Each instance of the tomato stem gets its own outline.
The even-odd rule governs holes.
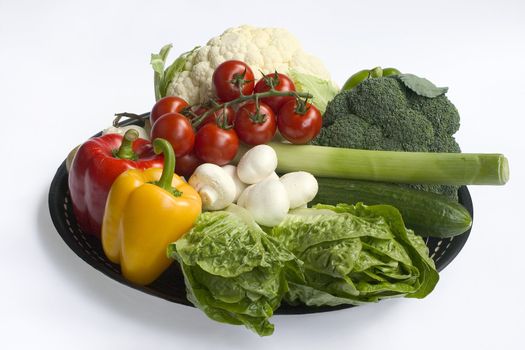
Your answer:
[[[258,113],[260,108],[259,99],[259,97],[257,96],[255,96],[255,100],[256,112]]]
[[[114,127],[119,127],[120,119],[124,117],[124,118],[128,118],[130,119],[143,121],[147,119],[149,119],[150,114],[149,112],[138,115],[133,113],[122,112],[124,113],[116,113],[112,124],[113,124]]]
[[[264,83],[271,89],[269,90],[275,90],[276,86],[278,86],[280,82],[279,76],[277,71],[275,70],[273,77],[269,77],[271,76],[264,74],[261,70],[260,73],[262,74]]]
[[[295,113],[301,115],[305,115],[309,108],[307,104],[308,98],[303,99],[296,99],[296,104]]]
[[[281,91],[271,90],[269,91],[260,93],[256,93],[249,95],[242,95],[235,99],[221,104],[219,103],[208,110],[199,117],[195,119],[192,123],[194,127],[199,125],[211,114],[215,112],[221,108],[227,108],[227,107],[240,104],[246,101],[254,100],[257,103],[259,99],[270,97],[281,96],[291,96],[297,99],[302,98],[308,99],[314,97],[309,93],[304,93],[293,91]]]
[[[244,70],[242,74],[236,73],[234,74],[232,79],[231,79],[230,83],[235,86],[239,89],[240,96],[244,96],[243,93],[242,88],[243,90],[244,85],[251,82],[251,80],[246,80],[245,78],[247,71],[245,67]]]
[[[224,106],[221,111],[221,113],[220,115],[216,117],[216,123],[221,129],[228,130],[234,127],[232,126],[234,125],[230,125],[228,121],[227,114],[227,108],[228,107]]]

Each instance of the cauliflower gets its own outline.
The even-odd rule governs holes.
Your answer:
[[[185,66],[172,76],[166,87],[166,95],[174,95],[184,98],[191,104],[202,103],[209,99],[212,94],[211,80],[215,68],[224,61],[234,59],[243,61],[251,67],[256,79],[262,78],[261,70],[264,74],[276,71],[285,74],[301,73],[310,75],[325,81],[330,81],[330,74],[319,59],[305,52],[296,38],[291,33],[284,29],[272,28],[261,28],[246,25],[228,29],[221,35],[213,38],[204,46],[194,50],[185,56]]]

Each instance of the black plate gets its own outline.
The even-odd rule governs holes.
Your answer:
[[[68,188],[68,175],[64,161],[58,169],[50,187],[49,198],[49,207],[52,220],[59,234],[68,246],[82,259],[100,272],[121,283],[146,293],[183,305],[194,306],[186,299],[185,285],[179,265],[175,262],[162,276],[153,283],[147,286],[142,286],[131,283],[122,277],[119,266],[110,262],[105,256],[99,239],[91,235],[83,233],[76,222],[72,209]],[[426,243],[429,248],[431,258],[435,261],[438,272],[443,270],[459,253],[467,240],[471,229],[462,234],[451,238],[442,239],[436,238],[427,238]],[[275,314],[300,314],[330,311],[351,307],[351,305],[345,305],[334,307],[323,307],[291,306],[283,303]],[[470,213],[473,218],[473,208],[470,195],[466,186],[461,186],[458,192],[459,201]]]

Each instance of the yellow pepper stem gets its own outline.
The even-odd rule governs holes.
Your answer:
[[[171,193],[175,196],[180,196],[183,194],[181,192],[172,187],[172,183],[176,161],[175,154],[173,148],[170,143],[166,140],[161,138],[156,138],[153,142],[154,152],[157,154],[163,153],[164,157],[164,164],[162,174],[159,180],[154,184]]]

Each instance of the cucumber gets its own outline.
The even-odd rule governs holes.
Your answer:
[[[319,188],[318,195],[314,198],[313,203],[332,204],[345,203],[354,204],[358,202],[362,202],[367,205],[386,204],[396,207],[400,212],[407,228],[413,229],[418,235],[445,238],[458,235],[469,229],[472,224],[472,219],[469,213],[460,203],[453,201],[442,195],[406,188],[391,184],[349,180],[345,179],[317,177]]]

